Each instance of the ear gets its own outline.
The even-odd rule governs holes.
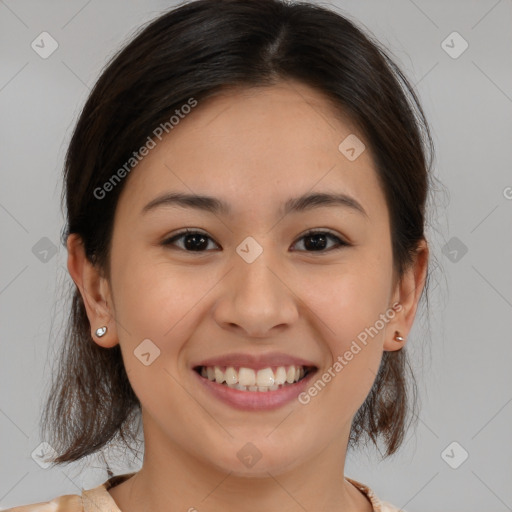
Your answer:
[[[419,242],[414,261],[410,265],[405,271],[402,277],[395,287],[393,294],[392,306],[395,312],[395,316],[390,321],[386,328],[386,337],[383,347],[385,351],[394,351],[403,348],[413,324],[421,294],[424,288],[428,268],[429,252],[428,243],[424,239]],[[396,340],[395,336],[397,332],[404,340]]]
[[[106,278],[102,277],[99,271],[86,257],[82,239],[79,235],[73,233],[68,236],[67,241],[68,258],[67,265],[70,274],[73,280],[79,289],[84,303],[91,328],[91,335],[93,340],[99,345],[105,348],[111,348],[117,344],[118,340],[114,318],[113,310],[109,304],[112,304],[110,287]],[[96,329],[106,326],[107,328],[106,334],[101,337],[96,335]]]

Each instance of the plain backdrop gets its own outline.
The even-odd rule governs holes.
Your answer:
[[[380,497],[410,512],[497,511],[512,510],[512,444],[510,440],[512,413],[511,331],[512,323],[512,60],[511,0],[452,1],[348,1],[325,2],[369,31],[388,48],[417,90],[433,132],[437,152],[434,173],[440,184],[430,204],[428,232],[433,257],[429,315],[423,304],[408,343],[419,384],[421,407],[416,429],[410,431],[400,453],[382,462],[373,450],[352,452],[347,459],[346,475],[370,485]],[[103,466],[93,458],[85,463],[50,469],[41,467],[32,455],[42,449],[38,423],[51,372],[51,359],[62,341],[62,322],[68,311],[61,287],[67,286],[66,252],[59,239],[64,220],[60,210],[61,176],[65,151],[78,113],[107,59],[144,23],[176,4],[161,0],[86,0],[0,0],[0,167],[1,177],[0,200],[1,252],[0,281],[1,355],[0,364],[0,504],[2,508],[41,501],[101,484],[108,477]],[[40,33],[47,32],[59,47],[45,59],[32,46],[44,36],[46,52],[51,49],[51,39]],[[116,474],[139,468],[141,459],[111,466]]]

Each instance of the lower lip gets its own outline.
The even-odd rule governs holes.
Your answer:
[[[224,384],[220,384],[203,377],[194,370],[192,370],[201,383],[210,393],[223,402],[238,409],[247,411],[276,409],[294,400],[307,388],[312,377],[315,375],[316,371],[311,372],[301,380],[293,384],[288,384],[277,390],[273,391],[242,391],[237,389],[231,388]]]

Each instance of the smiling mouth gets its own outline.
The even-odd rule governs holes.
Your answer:
[[[256,370],[252,368],[241,366],[197,366],[193,369],[202,377],[218,384],[241,391],[254,392],[261,392],[276,391],[284,387],[292,386],[317,370],[315,366],[288,365],[284,366],[267,367],[262,369]]]

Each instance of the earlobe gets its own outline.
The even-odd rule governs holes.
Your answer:
[[[395,289],[394,304],[398,304],[400,307],[393,308],[396,312],[394,317],[386,329],[386,337],[383,347],[385,351],[394,351],[399,350],[405,346],[408,335],[412,327],[421,295],[426,281],[428,266],[429,252],[428,243],[424,239],[419,242],[414,260],[405,271]]]
[[[394,302],[391,309],[394,311],[394,316],[386,328],[385,338],[383,347],[384,351],[396,351],[402,349],[406,343],[406,336],[402,333],[403,318],[401,315],[404,309],[402,304],[398,302]]]
[[[109,348],[115,346],[118,342],[113,319],[113,313],[110,309],[109,305],[108,288],[108,283],[104,283],[105,279],[101,276],[99,271],[88,259],[85,254],[83,243],[79,235],[73,233],[68,236],[67,241],[68,258],[67,262],[68,270],[72,278],[79,290],[82,297],[91,328],[91,337],[97,344],[105,348]],[[103,291],[106,287],[107,292]]]
[[[395,341],[399,343],[401,343],[405,340],[404,339],[401,335],[399,331],[395,331],[394,338]]]

